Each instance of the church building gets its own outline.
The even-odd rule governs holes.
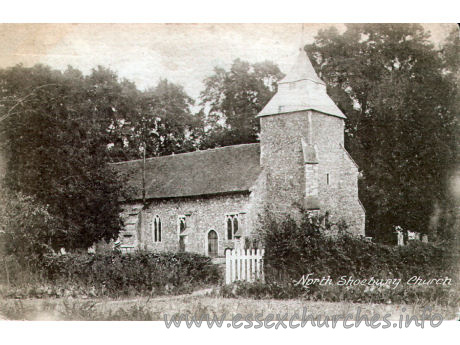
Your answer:
[[[144,160],[136,160],[112,164],[117,170],[129,176],[128,184],[137,190],[131,199],[123,202],[124,229],[120,234],[121,250],[128,252],[138,248],[155,251],[188,251],[219,258],[225,255],[225,250],[243,245],[246,238],[254,234],[257,227],[258,216],[267,208],[278,215],[296,215],[301,205],[306,210],[322,213],[328,212],[332,220],[344,220],[355,235],[364,235],[365,211],[358,197],[358,167],[344,147],[344,122],[346,117],[326,93],[326,85],[317,75],[305,51],[301,49],[296,62],[290,72],[278,84],[278,91],[257,116],[260,122],[260,143],[229,146],[208,150],[151,158]],[[142,189],[145,184],[145,205]]]

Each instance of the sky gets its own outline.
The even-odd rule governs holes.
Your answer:
[[[160,78],[166,78],[170,81],[182,85],[188,94],[196,99],[203,88],[203,80],[212,74],[215,66],[229,68],[234,59],[239,58],[253,63],[269,60],[277,64],[285,74],[296,58],[298,48],[301,42],[312,43],[319,29],[334,25],[342,32],[346,27],[342,24],[304,24],[304,35],[299,24],[129,24],[0,24],[0,69],[21,63],[28,67],[40,62],[63,71],[69,64],[86,74],[99,65],[112,69],[120,76],[135,82],[138,87],[142,89],[155,86]],[[434,44],[441,42],[453,27],[453,24],[424,24],[425,28],[431,31]]]

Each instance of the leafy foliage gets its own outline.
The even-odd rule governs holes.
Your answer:
[[[341,34],[334,28],[320,31],[314,43],[306,47],[318,73],[328,86],[329,94],[348,117],[346,124],[346,146],[364,173],[360,188],[360,196],[366,209],[370,235],[382,240],[388,239],[394,226],[398,225],[414,231],[427,232],[431,214],[437,206],[445,210],[448,197],[448,178],[451,173],[456,155],[456,140],[458,104],[453,104],[457,94],[457,87],[446,73],[446,67],[455,65],[451,48],[445,51],[444,57],[428,41],[429,34],[419,24],[352,24]],[[438,226],[438,235],[445,237],[444,227]]]
[[[4,179],[5,187],[32,197],[44,207],[64,231],[55,234],[50,244],[55,250],[63,246],[68,249],[85,248],[102,239],[107,240],[116,238],[121,227],[119,198],[124,195],[123,178],[110,169],[107,163],[113,161],[140,158],[144,147],[148,156],[152,156],[192,150],[195,140],[193,128],[199,124],[190,113],[190,107],[193,102],[184,92],[182,88],[162,79],[156,88],[142,92],[127,80],[119,80],[116,74],[100,66],[85,77],[81,72],[70,67],[63,73],[40,65],[28,69],[20,65],[0,71],[0,148],[6,159],[6,173]]]
[[[211,259],[197,254],[185,253],[167,253],[137,252],[136,253],[123,255],[115,253],[98,254],[90,255],[74,254],[58,256],[47,256],[42,264],[43,273],[48,280],[57,283],[71,282],[75,285],[94,289],[96,295],[116,295],[146,293],[155,294],[185,292],[195,287],[203,284],[216,283],[219,278],[218,268],[211,263]]]
[[[324,299],[334,301],[350,300],[357,302],[365,302],[384,303],[389,301],[398,302],[413,302],[417,299],[435,301],[451,301],[451,292],[448,288],[440,286],[419,287],[404,285],[411,277],[418,276],[427,279],[450,276],[455,287],[455,277],[451,275],[454,259],[453,253],[449,249],[416,241],[412,242],[407,246],[389,246],[368,241],[341,231],[331,235],[333,224],[325,225],[325,219],[306,215],[299,224],[290,217],[280,221],[267,214],[264,218],[260,237],[265,247],[264,266],[265,279],[269,287],[254,294],[257,296],[272,292],[276,296],[288,296],[283,298],[290,298],[303,295],[313,299]],[[371,289],[365,286],[311,286],[307,291],[302,287],[294,284],[310,272],[314,278],[329,277],[335,282],[343,276],[355,279],[401,279],[402,283],[397,290],[388,291],[386,287]],[[243,287],[242,294],[249,294],[255,287]]]
[[[64,231],[49,212],[47,207],[39,204],[30,197],[25,196],[21,193],[11,193],[0,188],[0,252],[3,259],[10,257],[12,258],[11,262],[6,264],[19,266],[12,269],[15,273],[22,267],[34,267],[39,259],[51,252],[56,238],[64,236]],[[6,270],[5,274],[7,279],[9,280],[10,271]]]
[[[110,130],[112,135],[111,147],[109,151],[112,161],[119,161],[142,158],[144,147],[147,157],[151,157],[193,151],[197,145],[198,137],[202,132],[202,126],[201,119],[197,116],[192,115],[191,108],[195,102],[184,92],[182,87],[162,79],[157,86],[142,92],[137,90],[132,94],[127,95],[130,99],[130,107],[129,112],[120,112],[116,121],[112,122]]]
[[[207,132],[201,146],[205,148],[255,142],[258,140],[259,122],[256,116],[270,99],[277,92],[277,82],[284,76],[277,66],[271,62],[267,61],[260,63],[251,64],[236,58],[229,71],[216,67],[213,75],[204,80],[205,88],[200,97],[202,107],[201,114],[204,118]]]
[[[5,257],[3,261],[8,264],[11,272],[8,284],[11,288],[2,294],[11,297],[69,297],[89,297],[108,296],[112,297],[142,295],[154,296],[168,294],[188,293],[199,287],[215,284],[220,280],[220,271],[211,261],[208,257],[190,253],[163,253],[139,252],[123,255],[118,252],[107,252],[96,254],[74,254],[57,255],[51,254],[43,256],[32,269],[22,268],[22,273],[29,273],[29,281],[23,281],[20,271],[13,271],[14,262]]]
[[[371,242],[344,232],[339,232],[333,235],[330,234],[330,226],[326,227],[322,219],[313,217],[305,216],[300,224],[288,217],[280,222],[267,215],[265,219],[261,237],[265,247],[265,264],[268,270],[273,269],[276,274],[280,274],[288,280],[300,278],[305,272],[335,278],[345,275],[364,278],[372,276],[388,278],[396,277],[403,279],[408,279],[415,275],[429,276],[447,274],[453,262],[451,253],[445,248],[416,241],[412,242],[407,246],[389,246]]]
[[[5,186],[9,189],[33,197],[39,204],[44,205],[63,231],[54,234],[50,245],[55,249],[60,247],[73,248],[86,248],[98,240],[116,238],[121,225],[118,200],[122,193],[122,187],[115,174],[107,165],[106,145],[108,140],[105,130],[111,121],[112,114],[109,109],[93,102],[93,92],[96,86],[90,87],[80,72],[70,68],[63,73],[39,65],[31,68],[18,66],[1,71],[0,75],[2,108],[6,116],[0,124],[2,133],[2,147],[7,159],[6,173],[4,179]]]

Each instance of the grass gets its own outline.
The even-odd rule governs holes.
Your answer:
[[[389,320],[398,320],[401,315],[416,316],[420,318],[425,305],[406,305],[372,304],[341,302],[306,301],[301,299],[285,300],[264,299],[258,300],[243,298],[238,299],[217,297],[215,291],[210,293],[208,289],[208,293],[175,296],[126,298],[117,299],[99,298],[78,299],[74,298],[14,299],[8,299],[0,300],[0,320],[37,320],[44,321],[77,320],[89,321],[93,320],[154,321],[162,321],[166,313],[170,319],[173,314],[200,315],[204,313],[211,315],[215,315],[219,318],[225,315],[227,320],[237,313],[244,315],[271,314],[288,315],[288,319],[297,314],[300,318],[306,307],[307,314],[312,314],[314,318],[343,314],[349,314],[356,315],[359,306],[362,315],[372,316],[377,313],[382,317],[386,314],[390,314]],[[432,314],[441,314],[444,320],[452,320],[458,317],[458,308],[432,305]]]

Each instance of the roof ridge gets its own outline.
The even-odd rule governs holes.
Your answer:
[[[206,152],[215,151],[231,148],[238,147],[254,145],[260,145],[260,143],[245,143],[247,144],[242,144],[230,145],[219,147],[203,150],[198,150],[187,152],[180,153],[176,154],[165,155],[156,157],[151,157],[144,159],[147,161],[164,158],[167,157],[172,157],[188,155],[202,153]],[[141,159],[136,159],[124,161],[116,162],[112,162],[108,164],[112,165],[116,165],[130,163],[139,161],[139,162],[143,161],[142,157]]]

